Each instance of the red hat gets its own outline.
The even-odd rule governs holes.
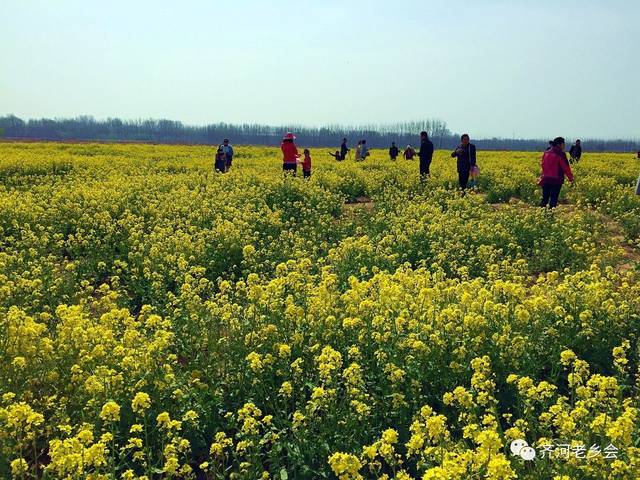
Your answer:
[[[293,133],[289,132],[285,134],[283,138],[285,140],[294,140],[296,138]]]

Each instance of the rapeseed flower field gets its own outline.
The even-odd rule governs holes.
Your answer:
[[[322,150],[313,150],[312,178],[283,178],[278,148],[238,147],[233,167],[227,175],[213,172],[213,149],[207,147],[102,144],[2,143],[0,147],[0,477],[20,479],[313,479],[631,479],[640,478],[640,385],[638,333],[640,325],[640,199],[632,191],[640,166],[631,154],[586,154],[575,168],[576,187],[565,186],[556,211],[537,208],[539,153],[478,152],[479,190],[462,197],[456,190],[455,166],[448,152],[436,151],[430,180],[420,182],[417,161],[389,161],[385,152],[375,151],[365,162],[335,162]]]

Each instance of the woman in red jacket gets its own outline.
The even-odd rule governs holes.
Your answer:
[[[297,163],[299,159],[299,154],[296,146],[294,142],[295,136],[290,132],[284,136],[282,141],[281,148],[283,155],[283,171],[287,174],[296,175],[297,167]]]
[[[557,206],[559,195],[566,175],[569,181],[573,183],[574,179],[565,151],[565,140],[561,137],[556,137],[551,144],[551,148],[544,153],[541,162],[542,172],[539,183],[543,191],[543,196],[540,206],[553,208]]]

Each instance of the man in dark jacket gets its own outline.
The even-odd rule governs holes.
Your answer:
[[[476,146],[470,143],[470,138],[468,134],[463,134],[461,137],[461,143],[451,155],[451,157],[457,158],[457,168],[459,179],[459,185],[463,193],[467,187],[471,168],[476,165]]]
[[[570,159],[570,163],[578,163],[581,157],[582,151],[581,142],[578,138],[575,143],[570,149],[569,153]]]
[[[426,131],[421,131],[420,136],[421,140],[420,149],[418,153],[420,166],[420,173],[421,179],[425,179],[425,178],[430,176],[430,165],[432,161],[434,151],[434,147],[433,143],[429,140],[428,135]]]
[[[347,146],[347,139],[343,137],[342,143],[340,149],[340,158],[336,158],[339,160],[345,160],[347,155],[347,154],[350,150]]]
[[[399,154],[399,150],[395,143],[396,142],[392,142],[391,146],[389,150],[389,155],[391,160],[395,161],[397,158]]]

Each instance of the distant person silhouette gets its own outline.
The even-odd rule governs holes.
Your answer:
[[[432,161],[434,150],[434,145],[430,140],[426,131],[422,131],[420,134],[420,149],[418,153],[420,164],[419,166],[420,176],[423,180],[428,177],[430,177],[430,166]]]
[[[311,157],[309,149],[304,148],[303,152],[304,156],[302,163],[303,174],[303,178],[309,178],[311,175]]]
[[[234,153],[233,147],[229,144],[229,139],[225,138],[223,141],[222,148],[226,156],[226,168],[225,168],[227,172],[229,171],[232,165],[232,164]]]
[[[396,142],[392,142],[391,146],[389,150],[389,156],[392,161],[396,161],[397,158],[400,152],[398,148],[395,143]]]
[[[404,151],[403,155],[404,159],[408,160],[412,160],[413,159],[415,155],[415,151],[411,145],[407,145],[406,149]]]
[[[295,176],[297,171],[297,163],[299,159],[299,154],[294,141],[296,137],[290,131],[284,135],[281,145],[281,149],[283,154],[283,170],[286,176],[288,174]]]
[[[345,160],[347,155],[350,150],[347,145],[347,139],[343,138],[340,148],[340,159],[338,160]]]
[[[570,159],[570,163],[578,163],[581,158],[582,152],[581,142],[578,138],[575,143],[570,149],[569,153]]]
[[[355,152],[355,161],[360,161],[361,159],[362,145],[362,141],[358,141]]]
[[[472,169],[476,164],[476,148],[474,144],[470,143],[470,138],[468,134],[463,134],[461,137],[461,143],[451,155],[451,157],[457,158],[457,166],[459,186],[464,195],[464,193],[468,185],[470,173]]]
[[[361,142],[360,158],[361,160],[365,160],[370,154],[369,150],[366,144],[366,139],[363,139]]]
[[[214,171],[221,173],[226,173],[226,155],[224,152],[222,145],[220,145],[216,152],[214,166]]]
[[[567,157],[565,150],[565,140],[561,137],[556,137],[552,143],[552,148],[544,153],[541,162],[541,166],[542,172],[538,183],[542,188],[542,198],[540,206],[554,208],[557,206],[559,196],[564,180],[565,175],[573,184],[574,178]]]

